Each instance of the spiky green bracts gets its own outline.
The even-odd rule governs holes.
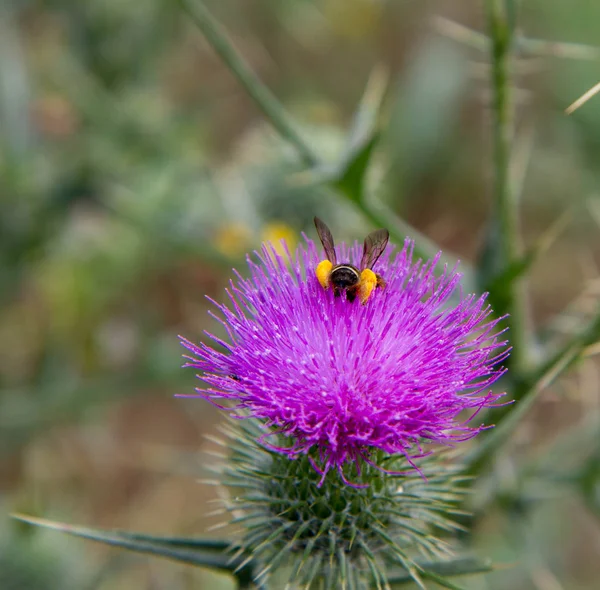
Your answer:
[[[411,468],[402,456],[386,457],[381,453],[377,458],[377,465],[365,464],[361,478],[369,487],[359,488],[344,484],[335,472],[328,473],[320,487],[321,477],[304,454],[293,460],[258,442],[263,432],[255,421],[233,421],[223,428],[224,438],[219,441],[230,453],[227,462],[217,468],[220,480],[223,484],[225,509],[231,516],[230,523],[240,525],[239,538],[235,540],[236,558],[244,555],[255,563],[255,579],[257,583],[270,578],[272,588],[303,588],[313,590],[389,588],[387,572],[402,569],[420,584],[421,560],[447,558],[453,553],[447,539],[461,527],[454,519],[460,511],[456,508],[465,492],[463,476],[438,453],[421,461],[427,480]],[[381,469],[393,471],[407,470],[406,476],[392,476]]]

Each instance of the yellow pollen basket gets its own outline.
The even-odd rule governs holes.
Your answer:
[[[330,277],[333,266],[330,260],[322,260],[318,265],[316,269],[316,275],[319,282],[324,289],[327,289],[330,285]]]
[[[362,304],[365,304],[373,291],[377,285],[377,276],[371,269],[365,269],[361,272],[360,279],[359,297]]]

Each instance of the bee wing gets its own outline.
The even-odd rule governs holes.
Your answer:
[[[360,267],[361,270],[367,269],[372,269],[375,264],[386,248],[389,238],[389,233],[387,229],[379,229],[367,235],[364,242],[363,254]]]
[[[334,265],[337,263],[333,237],[329,229],[325,223],[317,217],[315,217],[314,221],[317,233],[324,248],[326,255],[330,262]]]

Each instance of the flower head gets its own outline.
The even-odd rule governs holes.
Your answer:
[[[182,344],[193,353],[186,366],[198,368],[207,388],[197,389],[196,397],[202,397],[242,418],[250,416],[261,420],[267,429],[262,441],[268,445],[273,432],[289,443],[275,449],[293,458],[304,454],[324,477],[334,467],[346,482],[347,466],[354,464],[358,473],[363,462],[370,463],[376,449],[391,455],[401,454],[414,466],[413,459],[425,454],[424,443],[450,444],[473,437],[484,427],[467,425],[479,410],[494,404],[500,396],[490,391],[490,386],[504,371],[496,366],[507,356],[506,343],[498,339],[497,324],[483,296],[462,296],[459,273],[445,268],[439,276],[433,272],[440,255],[428,262],[413,261],[413,243],[408,239],[400,252],[389,246],[372,270],[385,279],[385,288],[375,290],[364,305],[322,287],[314,272],[322,257],[309,239],[294,255],[280,256],[268,245],[248,261],[250,278],[237,277],[228,291],[230,305],[217,305],[223,317],[218,319],[227,331],[227,342],[207,333],[216,345],[194,344],[182,338]],[[359,266],[363,249],[357,244],[348,249],[344,244],[336,248],[337,260]]]

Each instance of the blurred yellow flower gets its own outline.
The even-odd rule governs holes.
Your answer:
[[[252,241],[252,232],[250,228],[241,222],[232,222],[226,224],[219,228],[214,240],[214,246],[221,254],[233,258],[241,257],[248,249]]]
[[[261,235],[261,242],[270,242],[277,254],[284,255],[285,253],[281,240],[285,241],[289,250],[292,251],[295,249],[298,242],[298,234],[294,229],[285,223],[280,221],[275,221],[267,223],[263,228]]]
[[[358,39],[369,36],[376,28],[379,21],[383,6],[382,0],[326,0],[323,9],[325,17],[327,18],[334,33],[342,37],[353,39]]]
[[[270,243],[278,254],[283,255],[285,251],[280,240],[285,240],[290,250],[294,250],[298,242],[298,232],[282,221],[272,221],[264,224],[256,235],[251,228],[240,222],[233,222],[225,224],[218,230],[214,240],[214,247],[222,254],[231,258],[239,258],[251,249],[259,247],[261,243]]]

